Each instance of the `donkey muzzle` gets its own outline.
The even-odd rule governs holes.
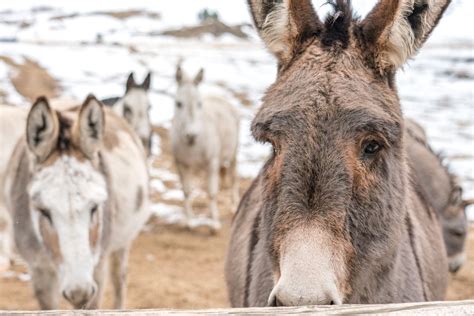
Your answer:
[[[87,305],[94,297],[97,291],[97,286],[94,284],[88,284],[81,287],[68,288],[63,291],[63,296],[68,302],[72,304],[74,308],[79,309],[87,308]]]
[[[186,135],[186,139],[189,146],[193,146],[196,140],[196,134],[187,133]]]
[[[275,273],[275,285],[269,297],[268,305],[275,306],[329,305],[340,305],[343,301],[343,295],[339,289],[338,285],[345,281],[345,276],[344,269],[339,268],[344,265],[343,253],[332,242],[329,236],[325,234],[323,230],[311,227],[309,228],[298,228],[291,231],[286,237],[282,244],[280,253],[278,273]]]
[[[464,263],[466,259],[466,256],[464,252],[457,254],[448,258],[449,267],[449,271],[454,274],[457,273]]]
[[[312,290],[294,289],[282,286],[277,284],[272,291],[268,300],[267,306],[292,306],[315,305],[341,305],[342,301],[335,289],[333,290],[328,289],[324,290],[316,285]]]

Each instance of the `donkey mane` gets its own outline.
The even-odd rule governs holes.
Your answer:
[[[72,120],[64,116],[58,111],[56,111],[57,116],[58,118],[59,128],[59,132],[57,144],[57,149],[61,152],[71,151],[72,140],[71,139],[72,133],[71,129],[72,125]]]
[[[327,15],[324,24],[324,29],[321,35],[321,42],[325,47],[330,47],[339,42],[343,48],[347,48],[350,40],[350,27],[353,22],[357,22],[360,18],[354,14],[351,1],[352,0],[328,0],[325,4],[333,7],[333,12]]]
[[[462,188],[459,184],[456,175],[450,170],[452,169],[446,157],[442,152],[438,152],[434,151],[432,147],[425,141],[421,139],[416,135],[409,129],[405,130],[410,136],[413,139],[418,143],[423,146],[435,157],[436,157],[439,164],[443,171],[445,172],[449,179],[449,185],[450,189],[448,201],[444,208],[446,208],[451,205],[455,205],[456,203],[455,199],[456,191],[461,190],[462,193]],[[414,188],[425,198],[426,194],[425,192],[420,192],[421,187],[417,183],[416,179],[413,179]],[[427,203],[433,208],[432,202]],[[415,175],[411,172],[412,179]]]

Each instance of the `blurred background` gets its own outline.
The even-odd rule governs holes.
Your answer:
[[[171,307],[182,308],[217,307],[228,306],[222,271],[230,221],[230,192],[219,196],[219,205],[224,214],[224,231],[212,237],[205,231],[187,231],[174,224],[182,219],[182,194],[169,149],[168,131],[174,111],[175,73],[176,65],[181,59],[187,72],[193,75],[201,66],[206,70],[202,92],[222,94],[240,111],[242,118],[239,157],[242,194],[266,158],[269,148],[254,142],[249,132],[249,125],[265,90],[274,80],[276,73],[275,59],[267,53],[255,32],[244,0],[127,0],[101,1],[18,0],[0,2],[0,103],[27,106],[39,95],[82,99],[90,92],[102,98],[124,95],[127,75],[133,71],[140,82],[148,71],[153,71],[151,94],[151,119],[155,130],[150,167],[154,217],[134,244],[130,264],[128,308]],[[421,53],[396,76],[404,113],[422,124],[434,149],[444,157],[451,171],[461,178],[466,198],[474,198],[474,24],[474,2],[469,0],[454,0]],[[36,308],[25,267],[20,265],[0,274],[0,308]],[[474,299],[474,249],[470,250],[468,262],[450,286],[449,299]],[[363,17],[375,4],[375,0],[353,0],[354,9]],[[321,17],[331,8],[322,1],[313,1]],[[197,191],[197,209],[206,210],[202,192]],[[474,220],[474,208],[468,211],[470,220]],[[471,234],[470,247],[474,247]]]

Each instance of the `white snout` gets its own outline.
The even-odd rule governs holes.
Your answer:
[[[456,273],[461,267],[464,263],[466,259],[466,255],[465,252],[464,252],[457,254],[448,258],[449,267],[449,271],[452,273]]]
[[[97,292],[97,286],[94,281],[93,283],[85,283],[78,286],[71,286],[64,289],[62,293],[65,299],[71,303],[75,308],[83,308],[87,307],[88,303],[93,299]]]
[[[137,128],[137,133],[140,137],[142,139],[147,139],[150,137],[151,131],[151,127],[147,120],[139,124]]]
[[[338,305],[343,303],[343,296],[338,287],[339,282],[345,278],[345,272],[343,254],[339,253],[329,241],[329,238],[324,237],[322,233],[311,229],[302,229],[291,233],[283,244],[280,259],[280,275],[269,297],[268,305],[274,306],[328,305]]]

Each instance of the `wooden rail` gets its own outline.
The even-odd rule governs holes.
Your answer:
[[[93,311],[81,310],[51,311],[0,311],[0,315],[29,315],[33,316],[52,315],[89,315],[93,316],[102,315],[131,315],[135,316],[142,315],[237,315],[245,314],[258,315],[273,315],[277,314],[282,315],[301,314],[324,315],[372,315],[377,314],[420,315],[474,315],[474,300],[466,301],[430,302],[375,305],[358,305],[324,306],[282,307],[275,308],[271,307],[259,308],[233,308],[221,309],[187,310],[156,309],[142,310],[91,310]]]

